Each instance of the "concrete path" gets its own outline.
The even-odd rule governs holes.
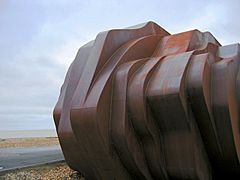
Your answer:
[[[0,172],[6,171],[8,170],[12,170],[25,167],[50,163],[64,160],[64,158],[61,149],[59,145],[55,145],[51,146],[37,147],[15,148],[0,148]]]

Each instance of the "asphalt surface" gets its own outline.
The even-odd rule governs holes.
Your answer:
[[[44,164],[61,161],[65,160],[64,159],[61,149],[59,145],[55,145],[51,146],[37,147],[15,148],[0,148],[0,172],[17,169],[20,168],[27,167]]]

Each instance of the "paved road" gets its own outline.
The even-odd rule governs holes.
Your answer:
[[[2,172],[8,170],[14,169],[31,166],[40,164],[44,164],[57,161],[61,161],[65,159],[64,158],[61,149],[59,145],[53,145],[55,146],[37,147],[17,148],[4,148],[0,149],[0,172]]]

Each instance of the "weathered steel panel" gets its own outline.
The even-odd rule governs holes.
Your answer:
[[[58,101],[54,109],[53,115],[60,142],[66,161],[71,168],[80,172],[88,179],[116,180],[135,179],[217,179],[225,177],[240,178],[240,132],[240,73],[239,69],[240,59],[240,48],[239,44],[223,46],[217,41],[211,33],[195,30],[171,35],[161,27],[152,22],[143,24],[125,29],[110,30],[98,34],[95,40],[88,43],[80,48],[75,59],[69,69],[62,87]]]

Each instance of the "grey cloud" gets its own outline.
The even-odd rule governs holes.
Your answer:
[[[108,0],[100,1],[83,1],[73,0],[70,4],[68,0],[51,0],[35,1],[29,0],[23,1],[14,0],[10,1],[5,1],[4,7],[0,5],[0,22],[1,26],[0,31],[0,51],[1,55],[0,64],[0,121],[2,129],[31,128],[54,128],[52,117],[52,109],[58,97],[61,85],[69,65],[74,58],[78,48],[86,42],[94,39],[98,32],[108,29],[125,27],[151,20],[156,22],[168,30],[172,33],[184,31],[195,27],[211,31],[218,38],[225,43],[229,43],[240,41],[240,26],[237,21],[239,14],[238,7],[240,7],[239,1],[192,1],[188,0],[180,1],[159,1],[155,0],[146,2],[145,0],[131,1],[112,1]]]

